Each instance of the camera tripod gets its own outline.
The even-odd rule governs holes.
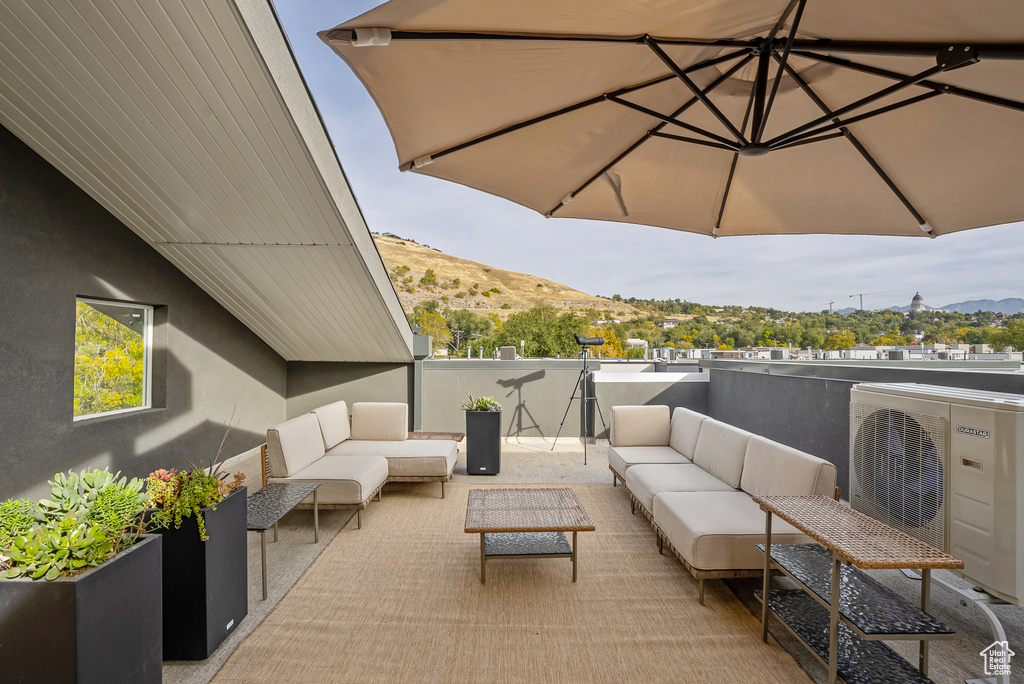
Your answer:
[[[589,377],[591,373],[586,366],[587,359],[588,345],[582,345],[582,351],[580,355],[582,359],[582,367],[571,395],[567,403],[566,409],[551,449],[553,451],[557,443],[558,438],[574,399],[576,399],[577,390],[581,390],[581,424],[580,431],[584,446],[584,465],[587,465],[587,455],[589,414],[587,401],[594,401],[603,424],[604,419],[596,396],[588,396],[587,390]]]

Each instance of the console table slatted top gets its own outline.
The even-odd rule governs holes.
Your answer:
[[[753,499],[764,510],[779,516],[813,539],[838,555],[842,561],[863,569],[962,569],[965,565],[962,561],[927,544],[828,497],[820,496],[758,496]]]

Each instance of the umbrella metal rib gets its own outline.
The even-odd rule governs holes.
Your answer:
[[[566,199],[546,213],[545,217],[551,217],[557,210],[590,185],[598,178],[656,134],[661,132],[668,124],[664,121],[656,127],[648,131],[638,140],[572,192],[566,195]],[[704,88],[704,93],[708,94],[753,59],[752,55],[746,54],[739,62],[718,77]],[[699,101],[695,96],[685,103],[671,114],[670,118],[675,119]],[[734,149],[731,143],[729,149]],[[733,53],[734,56],[742,53]]]
[[[856,137],[847,127],[841,126],[841,132],[908,210],[925,232],[934,237],[933,231],[925,219]],[[815,104],[825,113],[826,117],[838,122],[838,116],[821,99],[798,73],[791,66],[786,65],[787,72]]]
[[[944,93],[984,102],[1024,112],[1024,103],[983,93],[958,86],[951,85],[928,80],[923,80],[913,85],[929,88]],[[907,79],[909,75],[881,68],[863,64],[848,59],[807,51],[793,51],[800,56],[852,70],[895,80]]]
[[[427,156],[433,160],[469,147],[559,116],[630,93],[666,82],[676,78],[675,74],[670,73],[652,80],[624,87],[608,93],[604,93],[550,112],[545,113],[504,127],[486,134],[431,153]],[[702,69],[718,65],[749,54],[748,50],[740,50],[715,57],[687,67],[686,72],[692,73]],[[415,162],[407,162],[399,166],[400,171],[409,171],[415,166]],[[736,69],[726,72],[731,75]],[[691,105],[697,101],[693,100],[687,106]]]

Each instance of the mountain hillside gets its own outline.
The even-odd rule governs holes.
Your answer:
[[[953,313],[974,313],[978,311],[990,311],[1007,315],[1015,314],[1024,311],[1024,299],[1020,298],[1007,298],[996,301],[991,299],[972,300],[946,305],[940,308]]]
[[[532,275],[509,271],[460,258],[391,234],[373,234],[376,244],[403,306],[407,313],[423,301],[434,300],[453,309],[464,309],[479,314],[497,313],[503,320],[516,311],[527,310],[535,306],[550,305],[561,311],[595,309],[607,318],[621,319],[635,317],[639,312],[629,304],[586,294],[559,283]],[[433,279],[426,275],[428,270],[433,271]]]

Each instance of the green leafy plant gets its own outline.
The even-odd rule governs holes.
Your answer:
[[[10,500],[0,504],[0,551],[10,547],[17,537],[25,534],[38,524],[36,513],[38,507],[36,503],[25,499],[20,500]]]
[[[201,510],[213,506],[244,483],[245,475],[237,472],[231,481],[227,481],[227,475],[218,459],[231,428],[225,434],[213,463],[208,470],[200,464],[188,463],[190,469],[182,471],[160,469],[150,474],[146,482],[147,505],[156,511],[150,517],[151,524],[156,528],[180,527],[184,519],[195,515],[201,540],[209,540]]]
[[[482,397],[475,399],[470,393],[467,399],[460,407],[466,411],[500,411],[502,408],[500,403],[496,402],[492,396],[486,397]]]
[[[105,470],[95,470],[79,473],[58,473],[50,482],[51,498],[36,502],[9,500],[0,507],[0,578],[11,579],[22,577],[51,580],[61,576],[73,576],[93,566],[99,565],[131,546],[145,530],[144,512],[146,497],[142,492],[143,481],[134,478],[130,480]]]

